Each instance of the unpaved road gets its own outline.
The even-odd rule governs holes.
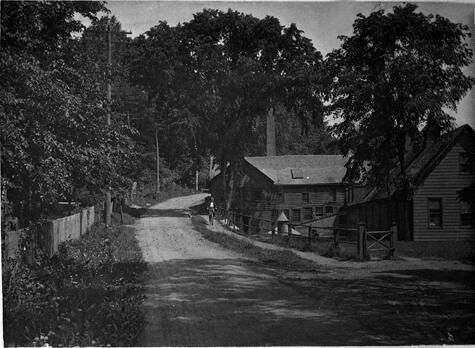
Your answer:
[[[475,343],[474,273],[466,270],[436,270],[418,269],[392,270],[363,277],[341,278],[327,275],[338,273],[338,269],[316,264],[316,270],[313,274],[285,271],[274,266],[226,249],[205,239],[193,226],[187,208],[202,201],[205,195],[195,195],[173,199],[150,208],[147,216],[137,220],[136,235],[145,260],[149,266],[144,305],[146,324],[139,346],[240,346],[291,345],[345,345],[464,344]],[[220,225],[211,229],[219,233]]]

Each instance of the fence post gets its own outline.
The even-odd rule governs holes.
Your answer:
[[[248,222],[248,235],[252,234],[252,220],[253,220],[252,216],[250,216]]]
[[[391,230],[390,245],[389,257],[394,257],[395,253],[395,245],[396,243],[398,230],[396,222],[393,222],[390,229]]]
[[[308,241],[311,246],[312,240],[312,227],[310,226],[308,226]]]
[[[240,221],[240,233],[244,233],[244,216],[241,212],[240,219],[239,219]]]
[[[358,238],[357,242],[358,254],[358,258],[361,260],[365,259],[367,254],[366,247],[366,227],[364,223],[360,222],[358,226]]]
[[[275,233],[274,226],[274,222],[271,221],[271,237],[273,241],[274,239]]]
[[[335,228],[333,232],[334,240],[334,247],[336,250],[339,246],[338,240],[339,236],[339,231],[336,227],[336,230]]]
[[[292,228],[293,226],[290,222],[288,225],[288,242],[290,245],[292,234]]]
[[[358,225],[358,258],[361,260],[367,259],[366,258],[368,254],[368,250],[366,248],[366,224],[362,222],[361,221]]]

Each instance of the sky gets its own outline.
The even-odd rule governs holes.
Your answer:
[[[382,1],[378,2],[354,1],[335,2],[265,1],[213,1],[129,1],[108,1],[107,6],[122,24],[122,28],[132,32],[132,37],[136,36],[145,32],[160,21],[167,21],[171,26],[191,20],[194,13],[198,12],[205,8],[211,8],[225,11],[230,8],[260,18],[270,15],[279,19],[282,25],[287,26],[294,22],[299,29],[303,30],[305,36],[311,39],[315,47],[324,55],[340,45],[339,35],[351,35],[353,23],[358,13],[367,15],[374,10],[381,8],[387,10],[400,3]],[[463,23],[469,26],[473,37],[467,41],[475,52],[475,32],[474,28],[475,0],[469,2],[414,2],[419,6],[419,10],[426,14],[432,13],[441,15],[448,18],[454,22]],[[468,123],[475,129],[475,87],[458,104],[457,113],[449,111],[456,119],[457,125]],[[464,71],[475,77],[475,63]]]

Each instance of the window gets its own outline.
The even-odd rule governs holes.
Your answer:
[[[283,202],[284,200],[283,188],[281,187],[277,188],[274,192],[275,196],[275,200],[278,202]]]
[[[292,222],[300,222],[301,220],[301,213],[300,209],[292,209]]]
[[[312,212],[312,208],[310,207],[306,207],[304,208],[303,209],[303,219],[306,220],[311,220],[313,219]]]
[[[290,219],[290,213],[289,209],[283,209],[282,211],[285,215],[287,218],[288,219]]]
[[[296,168],[292,169],[291,170],[291,174],[293,179],[303,179],[303,172],[301,168]]]
[[[333,188],[332,189],[331,188],[329,193],[330,197],[330,201],[335,202],[336,200],[336,190],[337,189]]]
[[[442,200],[439,198],[429,198],[428,201],[428,209],[429,227],[442,227]]]
[[[350,186],[345,189],[345,202],[348,203],[353,201],[353,188],[354,187]]]
[[[309,203],[309,194],[308,192],[304,192],[303,194],[302,192],[302,202],[307,203]]]
[[[471,157],[470,154],[465,152],[466,153],[460,153],[459,156],[459,166],[460,172],[465,172],[465,173],[469,172],[473,172],[474,166],[473,154]]]
[[[339,218],[339,225],[341,226],[345,226],[347,223],[347,217],[344,215],[340,215]]]
[[[333,206],[326,206],[325,209],[325,213],[328,214],[332,214],[334,213],[334,209]]]
[[[322,206],[318,206],[316,207],[315,208],[315,215],[318,217],[323,216],[323,208]]]
[[[474,216],[471,204],[470,203],[465,201],[461,201],[460,204],[460,216],[461,226],[466,227],[473,227],[474,225]]]
[[[278,216],[278,211],[277,209],[273,209],[271,212],[271,220],[273,221],[277,220]]]

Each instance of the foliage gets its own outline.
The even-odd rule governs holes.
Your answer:
[[[135,40],[135,50],[131,64],[131,79],[148,91],[150,104],[153,108],[153,118],[146,122],[150,130],[152,121],[159,128],[160,145],[169,160],[170,168],[186,175],[200,169],[212,154],[225,172],[229,162],[231,172],[238,172],[243,155],[257,155],[263,148],[259,145],[260,123],[270,109],[276,107],[278,99],[286,109],[295,111],[292,115],[300,117],[303,123],[321,120],[321,105],[317,80],[322,56],[296,26],[282,27],[277,18],[269,17],[260,19],[234,11],[204,10],[194,15],[191,21],[172,27],[163,21]]]
[[[297,155],[337,153],[337,150],[333,144],[334,140],[325,127],[320,124],[315,124],[311,122],[307,124],[294,115],[285,115],[287,111],[281,108],[276,108],[275,114],[276,120],[276,145],[277,155]],[[263,132],[265,135],[265,128]]]
[[[141,258],[141,253],[136,243],[133,232],[124,227],[114,227],[106,230],[103,226],[97,226],[80,240],[68,242],[62,245],[59,255],[50,260],[39,255],[31,266],[17,260],[2,259],[4,334],[5,345],[25,345],[29,346],[45,344],[56,346],[104,346],[108,344],[115,346],[134,345],[143,324],[143,317],[139,309],[142,299],[140,287],[141,275],[145,268]]]
[[[425,125],[440,132],[451,130],[453,119],[443,109],[455,109],[458,102],[474,83],[474,78],[464,75],[462,68],[470,65],[472,52],[464,40],[470,36],[467,26],[453,23],[441,16],[426,15],[416,12],[417,6],[412,4],[394,6],[393,13],[385,13],[383,9],[366,16],[359,14],[353,25],[354,32],[352,37],[341,36],[342,46],[328,55],[326,65],[329,93],[332,104],[329,110],[338,122],[332,127],[342,153],[350,156],[348,180],[357,180],[362,177],[376,184],[388,183],[389,174],[399,173],[394,184],[408,191],[410,177],[406,171],[407,149],[415,143]]]
[[[19,51],[26,52],[33,55],[41,61],[47,64],[54,58],[61,55],[60,48],[70,40],[72,34],[80,32],[84,27],[78,16],[82,16],[91,20],[96,19],[96,14],[101,11],[107,11],[104,1],[75,1],[69,2],[47,1],[36,2],[24,1],[1,2],[1,45],[2,49],[9,48]]]
[[[105,125],[106,109],[105,90],[101,89],[99,76],[90,73],[91,60],[80,54],[77,40],[72,38],[72,34],[82,29],[82,24],[73,16],[78,13],[93,19],[98,10],[104,10],[103,3],[15,2],[2,3],[2,51],[0,55],[0,97],[2,101],[0,108],[0,124],[2,128],[2,174],[6,178],[7,196],[16,208],[15,214],[21,216],[23,225],[28,221],[48,212],[49,206],[61,199],[73,200],[78,189],[85,189],[93,193],[98,193],[109,185],[118,189],[128,184],[128,165],[134,153],[130,137],[132,130],[122,123],[116,123],[111,126]],[[25,25],[21,28],[15,25],[24,21]]]

